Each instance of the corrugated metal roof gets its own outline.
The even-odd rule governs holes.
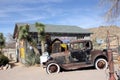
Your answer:
[[[61,33],[89,33],[91,32],[85,29],[83,29],[79,27],[75,26],[61,25],[46,25],[45,28],[45,32],[53,32],[58,33],[56,32]]]
[[[45,32],[48,33],[78,33],[76,34],[84,33],[87,34],[85,33],[90,34],[92,33],[89,31],[90,30],[79,28],[81,27],[76,26],[62,25],[57,25],[45,24]],[[37,30],[35,26],[35,24],[27,24],[30,25],[30,32],[37,32]],[[22,23],[20,23],[15,24],[19,27],[22,26],[27,25],[24,23],[20,24]]]

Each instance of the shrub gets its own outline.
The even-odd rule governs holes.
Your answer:
[[[9,61],[8,57],[7,57],[2,54],[0,54],[0,66],[4,65],[2,66],[4,66],[9,63]]]
[[[28,66],[32,66],[36,64],[40,64],[40,54],[34,54],[36,53],[32,50],[28,49],[25,60],[25,65]]]
[[[28,51],[26,55],[25,62],[26,67],[27,66],[31,66],[35,64],[35,53],[32,51],[28,49]]]
[[[35,62],[36,64],[40,64],[40,54],[36,54],[35,57]]]

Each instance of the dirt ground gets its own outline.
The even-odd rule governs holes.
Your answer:
[[[4,70],[0,70],[0,80],[108,80],[109,77],[108,72],[110,71],[106,70],[101,70],[99,71],[95,69],[91,68],[84,69],[72,71],[64,71],[57,74],[47,74],[45,70],[44,68],[43,70],[43,68],[39,66],[39,67],[34,66],[32,67],[26,67],[22,65],[16,65],[18,66],[11,68],[13,69]]]

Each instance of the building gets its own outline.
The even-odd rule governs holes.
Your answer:
[[[45,32],[46,38],[45,40],[47,41],[45,41],[48,46],[52,46],[53,50],[54,48],[52,44],[58,44],[56,40],[58,40],[59,38],[61,44],[61,40],[63,43],[67,43],[73,40],[82,39],[90,39],[91,32],[86,29],[83,29],[77,26],[62,25],[57,25],[45,24]],[[15,23],[14,35],[13,33],[13,38],[16,39],[16,54],[18,54],[19,47],[17,46],[19,46],[19,42],[20,42],[18,38],[19,28],[21,26],[27,25],[24,23],[17,23],[16,25]],[[29,33],[32,37],[33,38],[37,41],[35,42],[38,42],[38,34],[37,29],[35,25],[36,24],[28,24],[29,26]],[[49,53],[53,52],[49,50],[48,50]]]
[[[50,36],[51,38],[52,39],[57,38],[64,39],[62,40],[67,39],[71,40],[74,39],[85,39],[85,38],[89,39],[91,32],[86,29],[83,29],[77,26],[73,26],[63,25],[54,25],[46,24],[45,27],[45,34]],[[30,32],[29,30],[30,34],[34,37],[32,38],[37,38],[37,30],[35,26],[35,24],[28,24],[30,27]],[[15,26],[14,33],[13,37],[17,39],[17,33],[19,32],[18,28],[21,26],[25,25],[27,24],[16,24]]]

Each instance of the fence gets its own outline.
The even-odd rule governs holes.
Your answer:
[[[12,60],[16,61],[16,52],[15,51],[17,50],[13,49],[3,49],[3,54],[9,58],[11,60]]]

